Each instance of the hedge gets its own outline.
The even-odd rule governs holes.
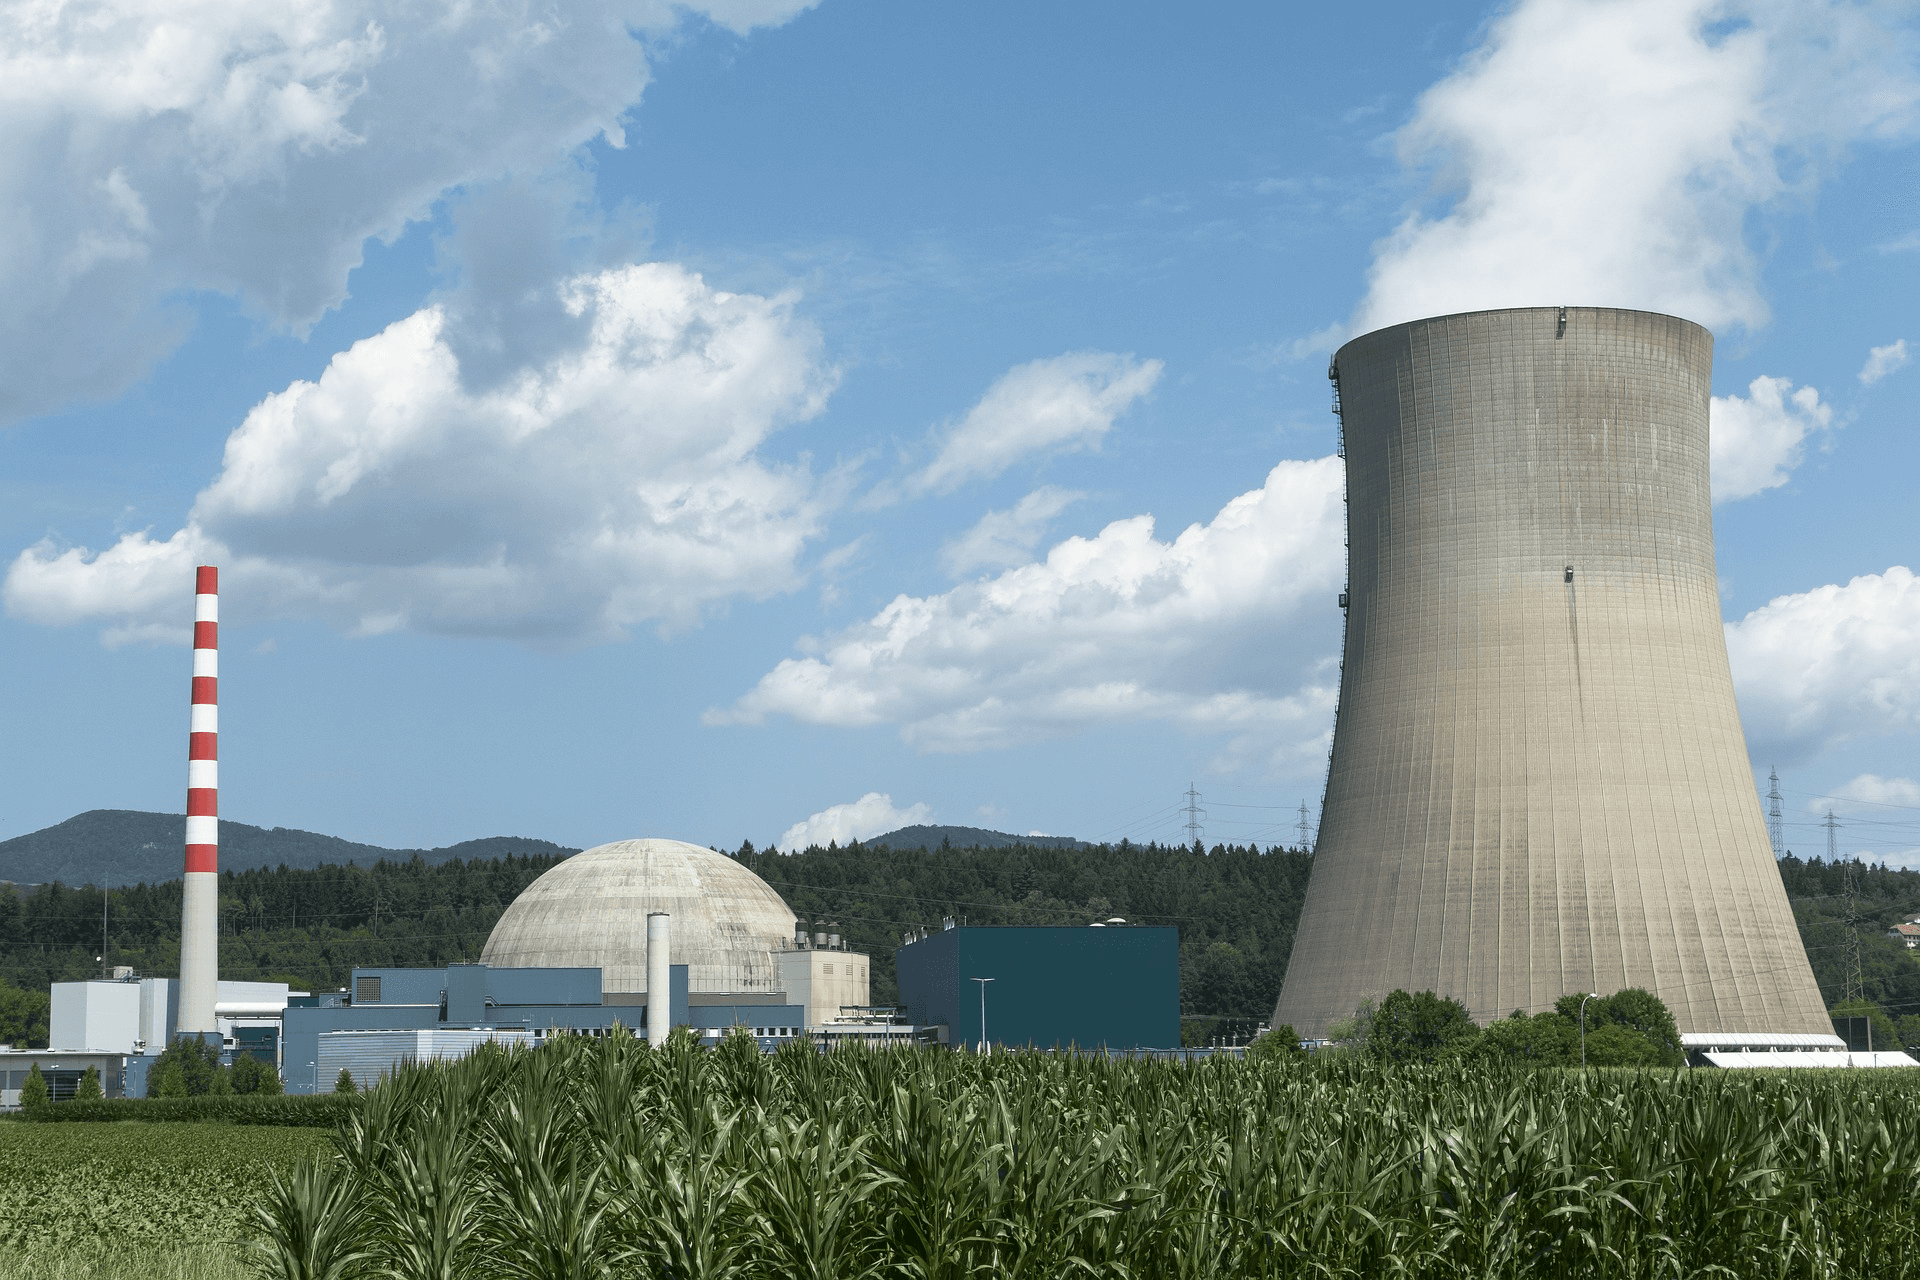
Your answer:
[[[205,1095],[181,1098],[72,1100],[35,1107],[18,1114],[22,1120],[38,1123],[57,1122],[178,1121],[302,1127],[333,1127],[355,1111],[363,1099],[358,1095]]]

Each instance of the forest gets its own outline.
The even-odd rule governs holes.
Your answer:
[[[871,955],[872,999],[883,1004],[897,999],[892,954],[909,926],[938,926],[946,916],[971,925],[1076,925],[1110,917],[1179,928],[1182,1005],[1191,1035],[1243,1033],[1269,1015],[1285,970],[1312,863],[1306,852],[1277,847],[1133,845],[896,848],[860,843],[784,853],[744,845],[730,855],[767,881],[804,921],[836,925],[853,947]],[[354,966],[435,966],[477,958],[497,918],[519,892],[565,856],[557,853],[428,863],[425,859],[222,872],[219,904],[221,974],[229,979],[285,981],[303,991],[343,988]],[[44,1042],[46,991],[51,982],[87,978],[119,964],[159,977],[177,974],[181,886],[174,880],[105,890],[49,883],[26,895],[0,885],[0,1041]],[[1920,956],[1885,937],[1889,925],[1920,909],[1920,872],[1788,857],[1778,864],[1825,1000],[1832,1006],[1844,995],[1851,964],[1850,930],[1858,936],[1863,994],[1906,1043],[1920,1043]]]

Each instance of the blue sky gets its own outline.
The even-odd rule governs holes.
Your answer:
[[[223,566],[223,815],[405,847],[511,832],[582,844],[646,834],[717,844],[872,834],[912,819],[1114,839],[1178,838],[1186,786],[1199,788],[1210,840],[1289,840],[1301,800],[1318,801],[1337,676],[1341,509],[1325,363],[1340,337],[1427,313],[1564,302],[1671,310],[1716,331],[1715,519],[1731,653],[1756,770],[1781,769],[1794,847],[1825,846],[1815,815],[1836,806],[1845,848],[1920,863],[1920,588],[1912,581],[1920,239],[1914,6],[1531,1],[1512,6],[915,5],[767,0],[401,10],[329,0],[271,10],[209,2],[163,17],[108,1],[0,16],[8,161],[0,170],[0,540],[8,734],[0,748],[0,837],[99,807],[180,810],[192,564]]]

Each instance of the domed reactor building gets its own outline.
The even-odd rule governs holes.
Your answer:
[[[1312,876],[1275,1018],[1314,1038],[1362,1002],[1400,988],[1457,997],[1483,1023],[1514,1010],[1545,1011],[1563,994],[1646,987],[1668,1004],[1682,1033],[1831,1033],[1773,858],[1736,708],[1721,618],[1712,535],[1708,428],[1713,336],[1674,316],[1612,309],[1547,307],[1468,313],[1399,324],[1347,342],[1331,366],[1348,478],[1349,585],[1339,708]]]

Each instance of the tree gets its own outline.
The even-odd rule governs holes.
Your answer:
[[[238,1055],[228,1073],[231,1090],[234,1094],[257,1095],[277,1095],[283,1092],[282,1083],[274,1066],[269,1062],[250,1053],[243,1053]]]
[[[1510,1017],[1492,1022],[1484,1031],[1475,1051],[1477,1056],[1489,1061],[1509,1061],[1532,1066],[1568,1066],[1578,1062],[1577,1030],[1556,1012],[1549,1012],[1530,1017],[1517,1009]]]
[[[1609,1022],[1587,1032],[1585,1048],[1586,1061],[1589,1066],[1610,1067],[1655,1067],[1665,1065],[1665,1054],[1651,1038],[1623,1023]]]
[[[48,1086],[37,1062],[30,1069],[20,1093],[20,1105],[23,1111],[30,1113],[48,1104],[49,1100]]]
[[[1873,1046],[1875,1050],[1901,1048],[1903,1041],[1895,1025],[1884,1009],[1877,1003],[1864,997],[1840,1002],[1829,1009],[1829,1017],[1836,1020],[1851,1017],[1864,1017],[1870,1020],[1872,1028]]]
[[[48,1039],[50,992],[20,989],[0,977],[0,1044],[14,1044],[29,1048],[45,1047]]]
[[[1471,1049],[1481,1034],[1466,1007],[1457,1000],[1428,991],[1412,994],[1398,989],[1386,997],[1375,1011],[1365,1045],[1370,1056],[1384,1062],[1429,1064],[1454,1059]]]
[[[1256,1061],[1304,1061],[1308,1056],[1294,1027],[1289,1024],[1282,1024],[1257,1037],[1247,1049],[1247,1058]]]
[[[89,1064],[78,1083],[74,1099],[83,1101],[103,1098],[100,1074],[97,1066]]]
[[[334,1090],[335,1094],[354,1094],[360,1091],[349,1069],[343,1067],[336,1080]]]
[[[1642,1037],[1651,1045],[1655,1055],[1653,1065],[1678,1066],[1685,1061],[1674,1019],[1666,1005],[1650,992],[1639,988],[1625,988],[1609,996],[1585,1001],[1585,1022],[1589,1050],[1588,1061],[1593,1064],[1592,1037],[1600,1027],[1619,1025]],[[1578,1031],[1583,993],[1569,993],[1556,1001],[1556,1012]]]
[[[220,1066],[218,1049],[197,1036],[183,1036],[177,1039],[160,1054],[149,1076],[149,1097],[182,1096],[198,1096],[228,1092],[226,1070]],[[157,1086],[164,1081],[170,1085],[176,1075],[179,1093],[161,1092]]]

